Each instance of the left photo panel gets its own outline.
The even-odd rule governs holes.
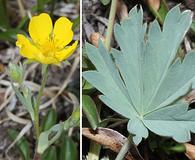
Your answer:
[[[9,0],[0,0],[0,160],[77,160],[80,156],[80,77],[80,19],[79,0]]]

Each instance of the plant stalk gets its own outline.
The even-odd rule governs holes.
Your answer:
[[[48,75],[48,66],[45,67],[47,68],[45,68],[43,73],[43,77],[40,89],[38,93],[36,104],[34,108],[35,110],[35,114],[34,123],[36,138],[36,140],[37,142],[40,134],[39,123],[39,108],[41,101],[41,100],[43,93],[46,83]]]
[[[132,135],[129,135],[126,141],[120,150],[120,151],[117,156],[115,160],[123,160],[130,147],[130,146],[132,143]]]
[[[161,16],[158,12],[158,11],[154,9],[150,6],[149,7],[154,16],[157,17],[158,20],[161,25],[163,25],[163,20]]]
[[[112,37],[113,29],[115,19],[116,13],[117,4],[118,0],[112,0],[110,12],[109,17],[108,27],[106,37],[105,45],[108,51],[109,50],[110,50],[111,41]]]
[[[101,145],[100,145],[95,142],[91,140],[90,143],[90,149],[88,155],[88,160],[99,160],[100,159],[99,156],[101,148]]]

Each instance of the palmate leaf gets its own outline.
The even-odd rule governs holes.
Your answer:
[[[130,120],[129,121],[127,127],[128,131],[135,136],[133,137],[134,143],[138,144],[143,138],[148,138],[148,129],[159,135],[171,137],[179,142],[186,142],[190,140],[190,132],[195,132],[195,110],[188,110],[188,104],[181,98],[191,90],[193,81],[195,81],[195,52],[192,51],[186,55],[183,61],[178,58],[175,59],[178,48],[192,22],[192,12],[188,11],[180,12],[179,6],[176,6],[168,12],[162,30],[156,20],[151,23],[147,29],[147,24],[143,24],[143,12],[141,8],[134,7],[129,13],[129,17],[120,24],[116,24],[114,31],[115,37],[120,47],[120,51],[112,48],[110,55],[100,41],[98,49],[90,44],[86,44],[87,55],[96,68],[96,71],[87,71],[83,73],[84,78],[101,92],[104,94],[100,96],[101,100],[112,109]]]

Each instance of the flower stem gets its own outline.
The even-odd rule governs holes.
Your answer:
[[[41,101],[41,100],[43,93],[46,83],[48,74],[48,66],[47,64],[44,68],[43,66],[42,72],[43,70],[42,76],[43,74],[43,77],[40,89],[38,93],[36,104],[34,108],[35,112],[34,124],[36,137],[36,141],[38,141],[39,136],[40,132],[39,125],[39,108]]]
[[[158,20],[161,25],[163,24],[163,20],[161,16],[158,12],[158,11],[154,9],[150,6],[149,7],[154,16],[157,17]]]
[[[111,41],[113,29],[115,19],[117,4],[117,0],[112,0],[110,12],[109,17],[108,27],[106,36],[106,40],[105,45],[108,50],[110,50]]]
[[[120,151],[117,156],[115,160],[123,160],[130,147],[130,146],[132,143],[132,135],[129,135],[126,141],[120,150]]]

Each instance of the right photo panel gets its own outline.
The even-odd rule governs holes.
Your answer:
[[[195,1],[191,0],[140,0],[136,1],[124,0],[83,0],[82,3],[82,104],[82,160],[195,160],[195,106],[194,102],[195,98],[195,50],[195,22],[194,18],[195,8]]]

